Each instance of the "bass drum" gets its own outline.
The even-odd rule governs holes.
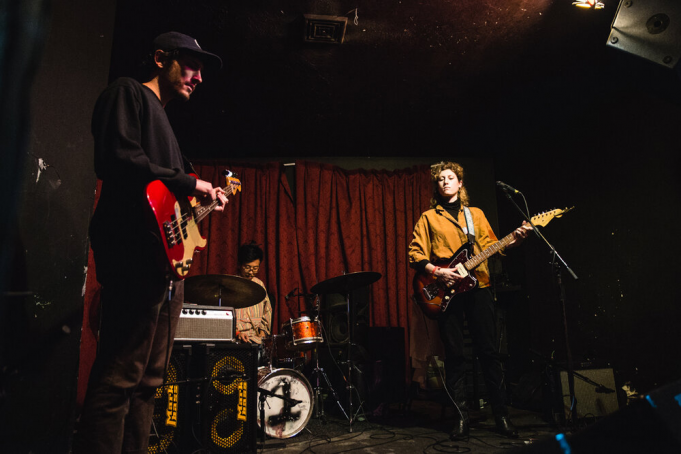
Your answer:
[[[261,367],[258,371],[258,387],[274,393],[275,396],[267,395],[264,405],[265,433],[271,437],[283,439],[293,437],[304,429],[312,415],[313,403],[312,389],[308,380],[298,371],[289,369],[279,369],[271,370],[266,367]],[[258,391],[257,421],[260,428],[262,428],[260,401],[261,392]],[[288,402],[276,396],[283,396],[299,402]]]

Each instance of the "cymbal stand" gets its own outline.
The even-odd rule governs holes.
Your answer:
[[[322,419],[323,422],[326,422],[325,418],[323,398],[321,388],[321,378],[323,377],[329,390],[332,394],[343,415],[349,420],[348,416],[340,402],[340,399],[323,368],[321,368],[319,364],[318,343],[316,343],[313,351],[313,355],[315,363],[315,367],[311,373],[315,376],[314,401],[314,406],[315,410],[314,417]],[[317,294],[316,298],[315,309],[317,317],[316,317],[319,321],[320,307],[319,297]]]
[[[356,413],[354,412],[353,403],[353,393],[355,389],[352,379],[352,372],[355,367],[352,357],[352,351],[354,344],[353,342],[354,338],[354,320],[350,298],[350,290],[347,288],[346,294],[348,329],[348,341],[347,364],[348,369],[347,380],[348,400],[348,411],[350,415],[349,419],[349,432],[353,433],[352,426],[356,416],[362,407],[362,402],[360,402]]]

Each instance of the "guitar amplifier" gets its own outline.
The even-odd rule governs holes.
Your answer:
[[[175,336],[175,341],[193,341],[197,342],[216,341],[234,341],[236,330],[236,320],[234,308],[230,307],[207,306],[203,305],[184,304],[176,331]]]

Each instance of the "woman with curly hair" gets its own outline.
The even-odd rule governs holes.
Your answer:
[[[508,415],[504,378],[498,352],[495,345],[496,333],[493,298],[490,289],[489,267],[486,259],[477,267],[470,271],[479,283],[476,287],[453,297],[437,320],[445,354],[445,385],[458,410],[455,424],[451,434],[452,439],[465,439],[469,432],[469,418],[466,401],[463,326],[466,319],[476,354],[479,359],[498,431],[505,436],[515,438],[518,434]],[[469,198],[464,183],[464,169],[456,162],[441,162],[430,167],[435,192],[431,201],[431,208],[422,214],[415,227],[409,250],[410,265],[420,273],[432,275],[443,287],[451,287],[464,278],[462,271],[445,266],[441,267],[434,264],[452,258],[464,244],[471,243],[476,255],[498,241],[482,210],[469,206]],[[516,247],[528,235],[531,225],[524,224],[513,232],[514,240],[505,247]]]

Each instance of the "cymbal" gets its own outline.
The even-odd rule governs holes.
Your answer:
[[[201,275],[185,278],[185,301],[196,304],[217,306],[219,304],[230,307],[239,308],[245,308],[256,304],[262,301],[266,296],[266,292],[264,288],[258,284],[250,280],[236,276],[226,275]]]
[[[317,284],[311,288],[311,292],[318,294],[337,293],[346,294],[359,287],[365,286],[373,283],[380,279],[382,275],[376,272],[369,272],[362,271],[345,274],[328,279]]]

